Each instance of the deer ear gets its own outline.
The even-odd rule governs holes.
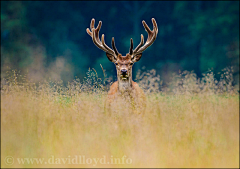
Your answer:
[[[106,53],[106,55],[109,60],[109,61],[113,62],[117,61],[116,60],[115,56],[109,53]]]
[[[141,59],[142,55],[142,53],[140,53],[138,54],[133,57],[133,61],[136,62],[137,62]]]

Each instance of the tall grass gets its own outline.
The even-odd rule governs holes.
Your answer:
[[[117,116],[104,113],[104,104],[107,94],[108,87],[104,84],[106,79],[100,79],[95,70],[89,70],[86,78],[82,81],[77,79],[65,86],[60,82],[50,80],[35,84],[22,75],[18,75],[15,71],[1,81],[1,167],[92,167],[199,167],[239,167],[239,91],[233,84],[231,70],[225,68],[219,81],[215,79],[213,72],[207,72],[201,80],[192,72],[185,71],[179,74],[173,75],[172,80],[167,87],[162,86],[160,79],[153,70],[137,74],[137,82],[144,90],[147,97],[147,105],[146,112],[139,115],[120,112]],[[131,164],[117,162],[108,164],[77,164],[65,163],[54,164],[44,163],[20,164],[17,158],[42,158],[46,159],[53,158],[73,158],[77,155],[86,158],[101,158],[106,157],[106,162],[114,158],[121,158],[125,156],[132,160]],[[7,164],[6,159],[10,155],[14,160],[13,164]]]

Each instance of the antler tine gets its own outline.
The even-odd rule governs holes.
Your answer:
[[[141,46],[142,48],[142,46],[144,43],[144,37],[141,33],[141,40],[138,46],[134,49],[133,54],[137,52],[138,51]]]
[[[115,47],[114,37],[112,37],[112,47],[114,50],[116,55],[120,54],[119,53],[117,50],[116,45]]]
[[[110,53],[115,54],[115,52],[109,47],[105,44],[104,35],[105,34],[102,34],[102,38],[101,38],[103,46],[108,50],[105,52],[109,53],[112,52]],[[115,57],[115,56],[114,55],[114,57]]]
[[[106,52],[108,51],[101,43],[100,39],[99,38],[98,36],[96,39],[96,33],[94,27],[92,30],[93,35],[92,38],[94,44],[99,48]]]
[[[95,19],[94,18],[91,20],[91,23],[90,23],[90,29],[92,30],[90,31],[89,28],[86,29],[87,32],[91,37],[93,37],[93,33],[92,33],[94,28],[95,29],[95,26],[94,26],[95,25]],[[101,28],[101,21],[99,22],[98,27],[99,28],[99,23]],[[92,32],[91,31],[92,31]]]
[[[133,53],[133,39],[131,37],[130,42],[130,47],[129,54],[132,55]]]
[[[141,42],[139,45],[134,51],[134,55],[137,54],[141,53],[149,47],[154,42],[156,38],[158,33],[158,29],[156,21],[153,17],[152,19],[153,27],[153,31],[151,31],[151,30],[148,26],[145,21],[142,21],[143,25],[145,29],[148,34],[148,37],[146,42],[142,47],[140,46]]]
[[[153,18],[152,17],[152,20],[153,24],[155,30],[156,28],[156,36],[158,33],[158,27],[155,19]]]
[[[86,30],[87,32],[92,38],[93,42],[97,47],[110,54],[113,54],[114,56],[115,53],[112,49],[107,46],[104,41],[104,33],[102,36],[102,41],[100,41],[99,37],[99,33],[102,23],[100,20],[99,23],[96,29],[95,26],[95,21],[94,17],[91,21],[90,26],[91,32],[88,27]]]
[[[91,21],[90,26],[91,31],[93,28],[95,28],[94,24],[95,26],[95,21],[94,17]]]
[[[100,20],[99,23],[96,29],[95,30],[95,35],[97,42],[101,44],[101,42],[99,38],[99,32],[101,28],[102,23]],[[93,24],[93,30],[94,28],[94,22]]]

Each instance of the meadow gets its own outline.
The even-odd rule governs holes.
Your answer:
[[[83,81],[76,79],[66,85],[60,81],[48,80],[36,83],[15,71],[9,73],[1,82],[1,167],[22,167],[26,168],[31,167],[53,167],[58,168],[75,167],[109,167],[113,168],[118,167],[176,167],[221,168],[239,167],[239,91],[238,86],[234,85],[230,69],[224,69],[219,80],[215,78],[213,72],[209,71],[200,79],[192,72],[185,71],[172,76],[172,81],[166,86],[161,85],[160,77],[156,75],[154,70],[137,74],[137,82],[143,88],[147,98],[147,106],[146,111],[139,114],[135,114],[119,110],[117,114],[112,114],[104,111],[104,104],[109,86],[106,79],[100,79],[94,69],[88,72],[87,76]]]

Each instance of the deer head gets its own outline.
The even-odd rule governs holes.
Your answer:
[[[95,19],[92,19],[91,22],[90,26],[91,32],[88,27],[86,30],[88,34],[92,37],[93,43],[99,48],[106,52],[108,59],[116,65],[118,81],[131,81],[132,79],[132,67],[134,63],[140,60],[142,56],[142,52],[147,49],[150,45],[152,45],[155,40],[157,36],[158,30],[157,24],[154,18],[152,18],[153,27],[152,31],[148,26],[145,21],[142,21],[144,27],[148,34],[148,37],[146,42],[144,45],[144,38],[142,34],[141,35],[141,40],[138,46],[133,50],[133,41],[131,38],[130,43],[130,48],[129,53],[126,54],[126,56],[122,56],[118,51],[115,46],[114,38],[112,38],[112,49],[105,44],[104,38],[104,34],[103,33],[100,41],[99,37],[99,33],[102,23],[100,20],[96,29],[95,26]]]

